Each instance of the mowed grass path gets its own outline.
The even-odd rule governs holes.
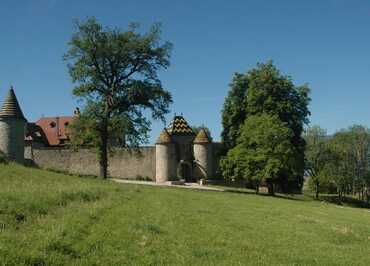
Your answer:
[[[217,192],[118,184],[91,178],[81,178],[13,165],[6,166],[0,165],[0,265],[185,265],[370,265],[370,213],[368,209],[341,208],[337,206],[308,200],[293,200],[240,193]]]

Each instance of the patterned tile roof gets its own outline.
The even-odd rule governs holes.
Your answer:
[[[170,135],[194,135],[194,133],[193,131],[186,121],[183,116],[175,116],[174,118],[168,127],[167,130]]]
[[[19,105],[18,101],[14,92],[13,88],[11,88],[8,93],[8,94],[5,99],[2,107],[0,111],[0,117],[3,118],[14,118],[26,120]]]
[[[211,141],[205,129],[203,127],[198,133],[195,139],[194,138],[194,143],[210,143]]]
[[[160,134],[156,142],[158,144],[171,143],[172,141],[172,140],[167,130],[168,129],[163,129],[163,130]]]

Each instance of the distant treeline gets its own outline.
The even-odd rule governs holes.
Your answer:
[[[354,125],[347,129],[341,130],[330,136],[327,134],[326,130],[314,125],[305,131],[306,149],[305,155],[306,159],[306,171],[309,181],[310,188],[314,191],[317,198],[319,197],[319,193],[337,193],[341,201],[346,196],[355,196],[364,201],[370,202],[370,129],[361,125]]]

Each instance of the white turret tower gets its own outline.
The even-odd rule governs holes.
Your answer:
[[[176,172],[175,159],[176,161],[175,145],[172,141],[171,137],[165,128],[161,133],[156,143],[156,182],[162,183],[163,182],[170,181],[176,178]]]
[[[9,91],[7,96],[0,111],[0,151],[3,152],[8,159],[20,163],[24,163],[24,143],[25,129],[27,121],[25,119],[14,92],[13,87]]]
[[[206,131],[202,128],[198,133],[193,143],[194,159],[195,165],[195,169],[194,174],[197,179],[206,179],[212,177],[213,173],[213,169],[212,162],[213,158],[212,149],[212,143]]]

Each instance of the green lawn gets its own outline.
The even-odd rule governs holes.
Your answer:
[[[145,265],[149,264],[156,265],[243,265],[247,264],[270,265],[370,265],[370,210],[344,207],[297,198],[293,199],[275,198],[244,193],[217,192],[118,184],[91,178],[82,178],[11,165],[7,166],[0,165],[0,265]]]

